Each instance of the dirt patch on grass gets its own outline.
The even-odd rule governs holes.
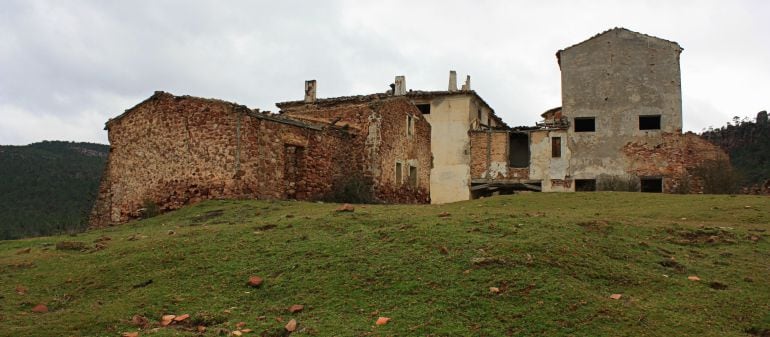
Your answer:
[[[217,209],[215,210],[207,211],[207,212],[200,214],[194,216],[190,218],[191,224],[192,225],[198,225],[203,223],[209,220],[220,217],[224,214],[224,210],[222,209]]]
[[[503,266],[507,266],[511,263],[500,257],[475,257],[470,260],[474,268],[479,268],[488,267]]]
[[[588,221],[582,221],[575,224],[590,232],[595,232],[603,234],[607,234],[612,231],[613,227],[605,220],[592,220]]]
[[[254,227],[255,230],[260,231],[265,231],[277,228],[277,225],[273,224],[266,224],[266,225]]]
[[[705,228],[691,229],[667,229],[666,231],[670,236],[666,239],[670,242],[681,245],[693,245],[716,244],[735,244],[736,235],[729,231],[721,228],[717,228],[703,227]]]
[[[744,331],[748,334],[757,337],[770,337],[770,328],[761,328],[753,327],[746,330]]]
[[[677,272],[682,273],[686,271],[686,267],[683,265],[674,260],[669,259],[658,262],[657,263],[664,267],[669,268]]]
[[[709,283],[709,287],[716,290],[726,290],[728,287],[728,285],[721,282],[715,281]]]

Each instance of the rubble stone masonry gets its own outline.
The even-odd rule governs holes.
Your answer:
[[[376,200],[383,202],[429,202],[430,142],[430,127],[416,108],[403,97],[331,108],[309,108],[304,119],[253,111],[244,106],[224,101],[157,92],[152,96],[107,123],[111,147],[108,161],[90,221],[92,228],[121,223],[140,216],[144,206],[154,204],[162,211],[175,209],[206,199],[237,198],[317,200],[329,195],[337,184],[351,177],[363,177],[372,182],[372,193]],[[402,162],[402,184],[395,184],[396,161]],[[417,170],[413,186],[408,179],[411,166]]]
[[[244,106],[218,100],[184,96],[177,97],[167,93],[159,92],[107,124],[111,148],[107,166],[90,222],[92,228],[119,223],[138,217],[144,204],[153,203],[163,210],[170,210],[205,199],[230,198],[284,199],[290,197],[306,200],[320,197],[331,190],[334,178],[350,174],[350,163],[360,161],[361,154],[351,150],[348,146],[355,135],[337,128],[322,128],[294,121],[280,119],[249,110]],[[287,150],[294,148],[298,157],[291,163],[298,163],[292,181],[286,182]]]
[[[693,133],[680,134],[676,133],[663,133],[659,142],[646,141],[630,142],[623,147],[622,152],[628,159],[628,173],[641,177],[663,177],[663,192],[672,193],[679,191],[679,187],[686,181],[689,193],[698,193],[703,191],[702,183],[694,173],[699,166],[707,161],[729,160],[727,154],[720,148],[712,144]]]

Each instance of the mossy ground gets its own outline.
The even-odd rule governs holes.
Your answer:
[[[298,335],[321,336],[671,336],[744,336],[770,331],[770,198],[745,196],[677,195],[626,193],[532,194],[497,197],[445,205],[357,205],[354,213],[333,212],[338,205],[283,201],[210,201],[143,221],[77,235],[0,242],[0,336],[119,336],[124,332],[139,331],[141,336],[195,336],[195,324],[208,325],[205,335],[225,334],[241,322],[254,331],[244,336],[279,336],[289,318],[299,321]],[[102,249],[85,251],[56,250],[54,244],[64,241],[82,241],[94,248],[94,241],[106,236]],[[192,314],[189,324],[159,328],[157,322],[163,314]],[[129,321],[136,314],[151,319],[150,327],[139,329]],[[265,281],[261,289],[246,286],[249,275],[260,275]],[[31,308],[40,303],[48,304],[49,313],[32,313]],[[292,314],[286,309],[293,304],[304,304],[305,310]],[[393,319],[385,326],[373,324],[380,315]],[[16,286],[28,288],[25,294],[17,293]],[[610,294],[623,294],[619,300],[610,299]],[[500,293],[490,293],[490,287],[499,287]],[[702,281],[687,280],[693,274]]]

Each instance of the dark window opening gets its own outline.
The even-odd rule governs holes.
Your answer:
[[[417,185],[417,167],[413,166],[409,166],[409,185],[413,187],[416,187]]]
[[[477,119],[479,123],[479,124],[483,124],[482,121],[482,111],[480,108],[477,112]]]
[[[416,104],[416,106],[418,109],[422,114],[430,114],[431,110],[431,104]]]
[[[395,168],[396,185],[399,186],[402,184],[402,164],[397,162]]]
[[[551,138],[552,152],[552,158],[560,158],[561,156],[561,137],[553,137]]]
[[[574,123],[574,131],[577,132],[595,132],[595,118],[593,117],[583,117],[579,118],[575,118]]]
[[[655,115],[653,116],[639,116],[639,130],[657,130],[661,129],[661,115]]]
[[[641,192],[656,193],[662,193],[663,191],[662,178],[641,178]]]
[[[580,192],[592,191],[596,191],[596,180],[594,179],[576,179],[575,182],[575,191]]]
[[[510,134],[509,143],[509,166],[517,168],[525,168],[529,166],[530,158],[529,137],[527,133],[519,132],[514,132]]]

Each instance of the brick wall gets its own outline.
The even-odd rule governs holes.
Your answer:
[[[471,163],[471,179],[528,179],[529,172],[529,168],[515,168],[509,167],[510,135],[506,132],[470,131]]]

